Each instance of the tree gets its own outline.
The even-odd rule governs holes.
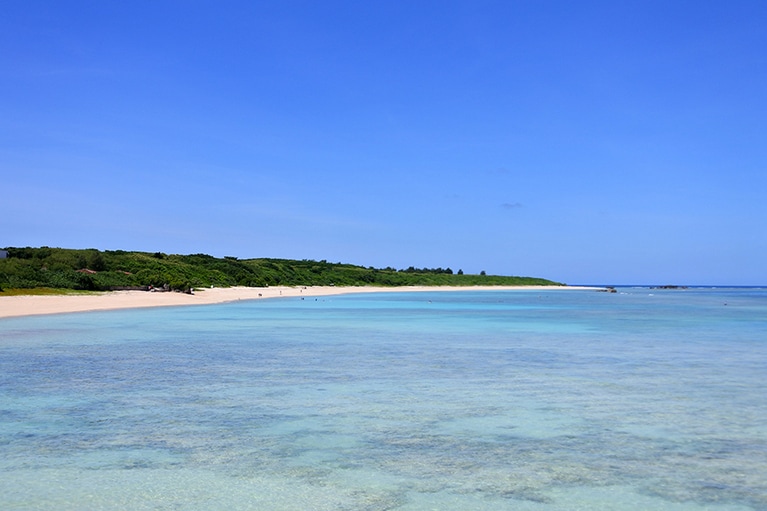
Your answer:
[[[106,270],[106,264],[100,252],[95,252],[90,254],[88,258],[88,264],[90,268],[95,271],[102,271]]]
[[[486,273],[483,269],[480,273],[481,276],[486,276]]]

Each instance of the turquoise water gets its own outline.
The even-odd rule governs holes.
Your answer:
[[[0,508],[4,510],[469,510],[766,510],[767,499],[767,289],[718,289],[658,290],[626,288],[615,294],[586,291],[519,291],[364,294],[311,299],[280,299],[209,306],[86,313],[0,320]]]

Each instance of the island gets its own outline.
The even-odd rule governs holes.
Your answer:
[[[116,250],[16,247],[6,247],[6,257],[0,259],[0,289],[44,289],[95,291],[123,291],[128,290],[193,292],[194,288],[246,287],[261,288],[279,286],[364,286],[387,287],[420,286],[556,286],[563,283],[532,277],[488,275],[483,271],[478,274],[465,274],[461,269],[456,272],[449,268],[416,268],[412,266],[404,269],[366,267],[338,262],[265,258],[243,259],[230,256],[219,258],[204,254],[183,255]]]

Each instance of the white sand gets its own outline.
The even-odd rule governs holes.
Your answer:
[[[389,292],[496,290],[512,290],[593,289],[573,286],[474,286],[464,287],[442,286],[437,287],[415,286],[406,287],[274,287],[262,288],[242,287],[199,289],[192,295],[172,292],[119,291],[78,295],[38,295],[6,296],[0,297],[0,318],[48,314],[150,307],[213,304],[234,301],[286,297],[312,297],[356,293]]]

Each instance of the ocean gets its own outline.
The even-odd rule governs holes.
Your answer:
[[[0,510],[361,510],[684,511],[767,510],[767,288],[699,288],[668,290],[635,287],[608,293],[589,290],[418,292],[244,301],[217,305],[66,314],[0,320]]]

